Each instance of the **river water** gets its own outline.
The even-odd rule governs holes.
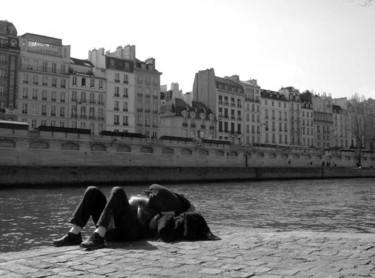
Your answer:
[[[342,179],[338,180],[308,180],[244,182],[206,183],[167,185],[171,189],[188,197],[196,207],[204,216],[209,224],[222,224],[244,226],[253,229],[265,229],[275,231],[303,231],[362,232],[371,233],[375,232],[375,179]],[[60,237],[66,233],[70,227],[69,221],[71,214],[85,191],[84,187],[73,188],[69,187],[58,188],[4,189],[0,190],[0,252],[17,251],[31,249],[42,246],[51,246],[52,239]],[[128,196],[142,193],[148,186],[128,186],[124,187]],[[89,235],[93,228],[90,220],[90,228],[84,229],[84,236]],[[109,194],[111,186],[99,186],[105,193]]]

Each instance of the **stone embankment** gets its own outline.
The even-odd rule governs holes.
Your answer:
[[[104,166],[82,166],[78,167],[68,166],[0,166],[0,187],[5,186],[9,186],[13,187],[21,185],[27,186],[34,185],[38,186],[43,185],[51,186],[55,185],[104,184],[165,183],[205,182],[206,181],[231,181],[235,180],[242,181],[248,180],[297,179],[362,178],[375,177],[375,169],[340,168],[326,167],[294,167],[217,167],[144,167],[136,166],[132,167],[110,166],[102,165]]]
[[[81,250],[77,247],[48,247],[22,252],[6,253],[0,254],[0,277],[47,277],[51,278],[64,277],[261,277],[265,278],[274,277],[375,277],[375,234],[347,233],[293,232],[274,232],[237,227],[218,226],[214,225],[212,229],[214,233],[220,236],[223,240],[213,241],[166,243],[154,241],[141,241],[118,244],[110,244],[106,248],[88,252]]]

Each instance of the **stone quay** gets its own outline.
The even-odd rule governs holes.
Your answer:
[[[106,248],[90,251],[81,250],[78,246],[64,247],[47,247],[25,251],[5,253],[0,254],[0,277],[30,277],[37,278],[46,277],[50,278],[65,277],[219,277],[330,277],[375,277],[375,235],[368,233],[338,233],[297,231],[289,232],[280,232],[242,227],[211,225],[212,231],[222,239],[217,241],[204,241],[167,243],[151,240],[120,243],[108,243]]]

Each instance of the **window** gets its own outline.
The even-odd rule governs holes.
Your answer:
[[[115,97],[119,97],[120,96],[119,93],[119,87],[114,87],[114,95]]]
[[[113,81],[117,82],[120,82],[119,73],[115,73],[115,80]]]
[[[42,99],[43,101],[47,101],[47,90],[42,90]]]
[[[53,77],[52,80],[52,87],[57,87],[57,79]]]
[[[99,80],[99,89],[102,89],[103,87],[103,80]]]
[[[95,97],[94,93],[90,93],[90,97],[89,95],[90,101],[89,99],[90,103],[95,104]]]
[[[123,96],[124,98],[128,98],[128,88],[123,88]]]
[[[86,87],[86,78],[81,78],[81,87]]]
[[[61,65],[61,74],[65,74],[65,65]]]
[[[77,77],[75,76],[73,76],[72,81],[72,85],[76,86],[77,84]]]
[[[80,116],[82,119],[86,119],[86,107],[85,106],[81,106]]]
[[[65,107],[60,107],[60,117],[65,117]]]
[[[119,125],[119,115],[114,115],[114,125]]]
[[[52,73],[56,73],[56,63],[52,63]]]
[[[23,83],[27,84],[29,80],[29,75],[25,73],[23,76],[24,77],[23,79]],[[0,70],[0,77],[1,77],[5,78],[5,70]],[[1,71],[3,71],[3,74],[1,74]]]
[[[65,79],[61,79],[61,88],[66,88],[66,80]]]
[[[93,107],[89,107],[89,118],[93,120],[95,119],[95,108]]]
[[[0,64],[7,64],[7,56],[3,54],[0,54]]]
[[[81,92],[81,97],[80,101],[82,102],[86,102],[86,92],[82,91]]]
[[[43,80],[42,85],[44,86],[48,86],[48,77],[44,76],[43,75]]]
[[[65,101],[65,92],[60,92],[60,102],[64,103]]]
[[[52,91],[51,97],[51,101],[56,101],[56,91]]]
[[[90,87],[93,88],[95,87],[95,79],[90,79]]]
[[[128,75],[125,74],[124,76],[124,80],[123,83],[128,84],[129,83],[128,79]]]
[[[43,62],[42,69],[43,72],[47,72],[48,66],[48,62]]]
[[[52,105],[54,106],[51,106],[51,116],[56,116],[56,106]]]
[[[99,102],[98,100],[99,104],[104,104],[104,97],[101,93],[99,96]]]
[[[27,103],[23,103],[22,106],[22,114],[28,114],[28,107]]]
[[[4,85],[0,85],[0,96],[4,96],[3,95],[5,91],[5,86]]]
[[[128,126],[128,116],[123,116],[123,124],[124,126]]]
[[[38,75],[34,74],[33,77],[33,83],[34,85],[38,85]]]
[[[28,88],[23,88],[23,98],[26,99],[28,98]]]
[[[123,111],[126,112],[128,111],[128,103],[127,102],[123,102]]]
[[[72,100],[73,101],[77,101],[77,91],[72,91],[71,101]]]
[[[33,89],[33,94],[32,98],[33,100],[37,100],[38,98],[38,90],[37,89]]]
[[[114,104],[114,109],[115,111],[119,111],[119,101],[115,101]]]

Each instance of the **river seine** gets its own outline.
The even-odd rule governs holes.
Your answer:
[[[204,216],[209,224],[218,224],[244,226],[253,229],[263,229],[275,231],[314,231],[337,232],[358,232],[371,233],[375,232],[375,179],[342,179],[338,180],[304,180],[245,182],[237,182],[166,185],[171,189],[186,196]],[[61,188],[0,189],[0,252],[19,251],[45,246],[50,246],[53,239],[60,237],[66,233],[70,227],[69,221],[71,214],[85,191],[84,187],[65,187]],[[128,196],[140,194],[149,186],[128,186],[124,187]],[[90,220],[90,227],[85,229],[83,236],[89,236],[93,228]],[[111,186],[98,186],[109,195]]]

